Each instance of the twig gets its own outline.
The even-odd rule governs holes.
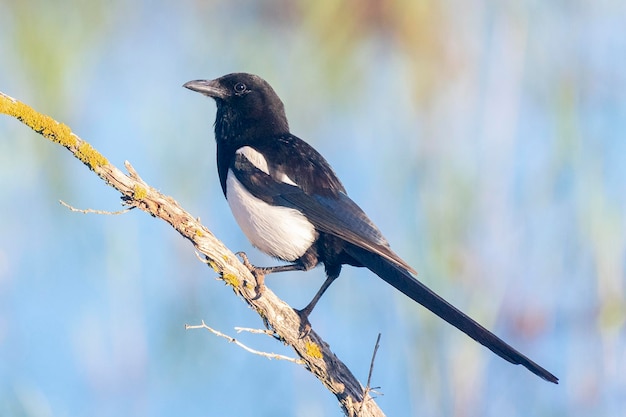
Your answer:
[[[207,256],[202,257],[202,256],[198,251],[194,251],[194,253],[196,257],[199,261],[208,265],[210,262],[210,260],[205,257]]]
[[[370,389],[371,378],[372,376],[375,360],[376,355],[380,345],[381,333],[379,333],[376,341],[375,346],[372,357],[369,371],[368,376],[366,390]]]
[[[366,386],[363,393],[363,400],[360,406],[359,413],[360,413],[363,406],[370,397],[369,394],[371,392],[375,392],[374,389],[378,389],[378,387],[374,388],[371,388],[371,381],[376,355],[380,345],[381,333],[378,334],[371,360]]]
[[[85,214],[91,213],[95,214],[106,215],[119,215],[124,214],[128,212],[135,207],[132,207],[114,212],[101,210],[89,209],[78,209],[70,205],[62,200],[59,200],[59,203],[67,208],[73,212],[79,212]]]
[[[224,338],[230,342],[235,344],[240,347],[249,352],[270,359],[285,360],[291,362],[302,365],[305,362],[300,359],[293,358],[278,354],[272,353],[262,352],[251,348],[245,345],[234,338],[225,334],[210,327],[202,320],[201,325],[185,325],[185,329],[199,329],[203,328],[220,337]]]
[[[264,334],[272,336],[274,335],[274,332],[270,330],[266,329],[255,329],[251,328],[235,327],[235,330],[239,333],[243,332],[247,332],[255,334]]]

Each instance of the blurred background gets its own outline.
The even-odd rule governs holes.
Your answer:
[[[616,0],[592,2],[381,0],[256,1],[230,0],[167,2],[0,0],[0,90],[67,124],[120,168],[128,159],[148,183],[179,201],[233,250],[245,250],[258,266],[276,263],[252,248],[235,224],[220,189],[215,166],[214,102],[180,87],[185,81],[244,71],[266,78],[284,101],[293,133],[313,144],[330,161],[351,195],[379,226],[398,253],[419,271],[420,280],[562,379],[558,387],[504,361],[396,292],[367,270],[346,267],[311,317],[314,327],[365,384],[377,333],[383,334],[372,378],[381,408],[390,416],[622,416],[626,407],[626,3]],[[336,399],[299,365],[256,357],[202,330],[184,330],[184,324],[206,324],[235,336],[234,326],[262,328],[261,320],[195,256],[192,246],[164,223],[136,210],[120,216],[83,215],[60,206],[59,199],[81,209],[120,210],[119,196],[69,154],[10,117],[0,116],[0,414],[4,416],[341,416]],[[294,307],[305,306],[324,279],[322,268],[308,272],[270,276],[266,284]],[[291,355],[291,350],[261,335],[238,335],[239,339],[255,349]]]

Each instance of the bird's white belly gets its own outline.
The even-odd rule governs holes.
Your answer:
[[[241,229],[253,245],[262,251],[270,255],[286,261],[294,261],[302,256],[318,237],[314,227],[303,214],[296,210],[290,208],[270,205],[254,196],[246,190],[229,169],[226,184],[227,193],[226,197],[232,212]]]

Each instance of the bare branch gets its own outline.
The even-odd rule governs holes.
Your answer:
[[[210,260],[205,256],[204,258],[198,251],[194,251],[194,253],[196,257],[199,261],[208,265],[210,265]]]
[[[111,215],[117,215],[124,214],[130,211],[134,207],[113,212],[109,211],[90,209],[78,209],[70,205],[62,200],[59,200],[59,203],[67,208],[73,212],[79,212],[84,214],[88,214]]]
[[[379,333],[376,341],[372,357],[367,381],[366,390],[369,390],[371,386],[370,384],[374,366],[376,355],[380,345],[381,333]]]
[[[380,345],[381,333],[379,333],[376,341],[370,365],[366,386],[364,390],[363,395],[364,400],[361,404],[360,411],[367,400],[372,398],[369,396],[370,392],[376,392],[373,390],[377,388],[371,388],[371,381],[376,355]]]
[[[255,329],[251,328],[235,327],[235,329],[237,333],[246,332],[257,334],[264,334],[272,336],[274,335],[274,332],[270,330],[266,329]]]
[[[262,352],[251,348],[245,345],[234,338],[225,334],[210,327],[202,320],[201,325],[185,325],[185,329],[199,329],[203,328],[220,337],[224,338],[230,342],[233,343],[247,351],[254,354],[271,359],[284,360],[298,364],[305,364],[301,359],[297,359],[278,354],[272,353]]]
[[[72,133],[69,127],[0,92],[0,112],[16,118],[46,138],[64,147],[106,183],[120,192],[124,203],[130,207],[135,207],[170,224],[176,231],[191,242],[197,251],[207,257],[207,262],[233,290],[240,297],[259,314],[264,323],[280,341],[291,346],[307,368],[339,401],[345,414],[359,416],[384,416],[370,396],[364,396],[364,389],[348,368],[330,349],[327,343],[312,329],[304,338],[300,334],[301,325],[299,317],[293,309],[267,288],[259,298],[255,292],[256,282],[255,278],[230,250],[193,216],[182,208],[173,198],[162,194],[142,180],[130,164],[126,162],[127,175],[112,164],[88,143]]]

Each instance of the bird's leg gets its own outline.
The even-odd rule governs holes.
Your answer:
[[[307,306],[300,310],[296,310],[300,317],[301,322],[300,329],[300,338],[305,336],[311,331],[311,326],[308,318],[311,313],[318,302],[322,296],[338,276],[338,274],[329,274],[324,282],[318,291],[313,298],[307,305]]]
[[[306,269],[306,267],[299,263],[294,263],[285,265],[281,265],[269,267],[258,267],[251,264],[247,256],[244,252],[237,252],[236,255],[240,257],[245,267],[249,269],[256,279],[256,285],[255,290],[256,294],[255,299],[258,299],[263,293],[265,289],[264,280],[266,275],[277,272],[301,271]]]

